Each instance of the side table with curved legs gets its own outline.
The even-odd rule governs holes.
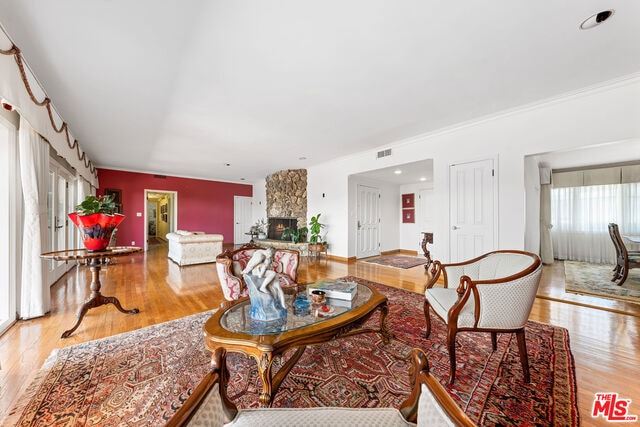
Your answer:
[[[112,247],[105,250],[92,252],[85,249],[78,249],[57,251],[40,254],[42,258],[60,261],[81,260],[88,260],[92,278],[91,285],[91,293],[89,297],[78,310],[76,323],[73,327],[62,334],[61,338],[67,338],[78,328],[88,310],[106,304],[112,304],[121,312],[127,314],[134,314],[139,313],[139,308],[134,308],[126,311],[121,305],[119,300],[115,297],[102,295],[100,291],[101,287],[100,277],[99,277],[102,264],[104,259],[129,255],[142,251],[141,247],[126,246],[124,247]]]

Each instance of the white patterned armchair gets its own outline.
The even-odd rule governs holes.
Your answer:
[[[450,362],[450,384],[454,382],[456,369],[456,334],[461,331],[490,332],[494,352],[497,347],[497,333],[516,333],[525,383],[530,380],[524,328],[535,299],[542,271],[542,265],[539,256],[527,252],[511,250],[490,252],[475,259],[455,264],[445,264],[435,261],[431,270],[432,278],[426,283],[424,310],[426,321],[426,337],[431,333],[430,309],[445,322],[448,331],[447,340]],[[434,287],[442,275],[444,287]]]
[[[241,273],[246,266],[255,251],[265,248],[250,244],[247,244],[238,249],[225,251],[216,258],[216,266],[219,280],[223,291],[224,297],[228,300],[235,300],[241,297],[248,296],[248,290]],[[275,249],[274,254],[272,267],[281,286],[285,287],[297,285],[298,270],[300,255],[298,251],[287,249]]]
[[[380,427],[405,427],[409,426],[430,427],[453,426],[470,427],[475,425],[459,407],[438,380],[429,373],[429,367],[425,354],[419,349],[413,349],[410,376],[412,387],[412,392],[400,409],[392,408],[356,408],[334,407],[278,408],[238,409],[226,396],[227,377],[226,367],[221,367],[221,355],[224,349],[218,347],[212,357],[212,369],[168,422],[165,427],[183,427],[258,426],[281,427],[318,426]]]

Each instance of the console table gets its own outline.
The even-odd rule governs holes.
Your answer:
[[[129,255],[142,251],[141,247],[126,246],[124,247],[112,247],[102,251],[91,251],[84,249],[78,249],[57,251],[40,254],[42,258],[60,261],[68,261],[72,260],[85,261],[89,262],[92,279],[90,296],[79,309],[77,316],[77,320],[74,326],[62,334],[61,338],[67,338],[78,328],[88,310],[103,305],[111,303],[121,312],[127,314],[134,314],[139,313],[139,309],[135,308],[128,310],[123,309],[119,301],[116,297],[103,296],[100,291],[101,286],[99,274],[104,259]]]

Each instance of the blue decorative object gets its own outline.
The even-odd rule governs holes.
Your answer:
[[[262,285],[267,278],[257,276],[251,273],[242,275],[248,288],[251,306],[249,313],[250,318],[262,321],[269,321],[287,318],[287,309],[283,305],[281,299],[278,295],[278,292],[271,292],[271,288],[266,292],[259,291]],[[267,288],[280,285],[276,283],[271,283]]]
[[[298,316],[304,316],[310,314],[310,303],[305,295],[298,295],[295,300],[293,305],[294,309],[294,314]]]

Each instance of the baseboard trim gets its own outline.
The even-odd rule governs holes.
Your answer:
[[[383,251],[382,250],[381,255],[403,254],[405,255],[416,256],[418,255],[417,251],[413,250],[401,249],[393,249],[395,250]]]

